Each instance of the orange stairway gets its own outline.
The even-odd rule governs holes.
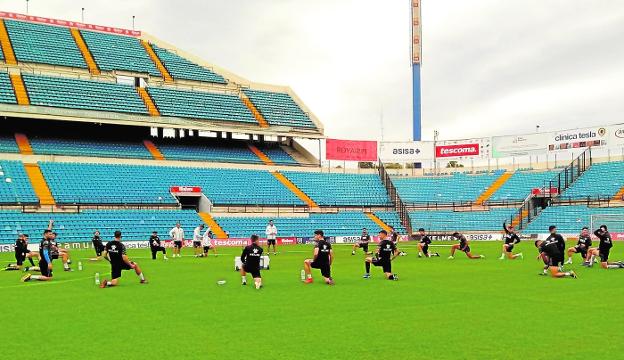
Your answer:
[[[33,151],[29,141],[26,135],[20,133],[16,133],[15,135],[15,139],[21,154],[24,155],[32,155]]]
[[[174,82],[172,77],[153,49],[151,45],[146,40],[141,40],[141,43],[145,49],[147,53],[152,60],[166,82]]]
[[[390,226],[389,226],[373,213],[366,213],[367,216],[373,221],[382,229],[386,231],[390,234],[392,230],[391,230]]]
[[[136,89],[141,98],[145,104],[147,108],[150,115],[153,116],[160,116],[160,113],[157,107],[153,101],[153,100],[147,91],[142,87],[137,87]]]
[[[39,199],[41,205],[55,205],[55,201],[48,186],[42,173],[37,163],[25,163],[24,166],[35,193]]]
[[[18,105],[28,105],[30,104],[28,95],[22,78],[20,74],[10,74],[10,78],[15,94]]]
[[[249,149],[266,165],[275,165],[275,163],[263,152],[255,146],[251,144],[248,144]]]
[[[504,172],[501,176],[492,183],[476,200],[476,204],[482,205],[484,203],[497,191],[506,183],[513,174],[514,173],[508,172]]]
[[[225,232],[209,213],[205,213],[199,212],[201,213],[197,213],[204,222],[210,229],[217,239],[225,239],[228,237],[227,236]]]
[[[620,201],[624,200],[624,187],[622,187],[614,196],[612,200],[616,201]]]
[[[318,208],[318,205],[306,194],[293,183],[289,179],[279,172],[275,171],[276,172],[272,172],[273,176],[285,186],[292,192],[300,199],[310,207],[313,208]]]
[[[242,102],[248,107],[249,111],[250,110],[257,121],[260,127],[268,128],[269,126],[268,122],[266,120],[263,116],[247,96],[242,92],[240,94]]]
[[[511,225],[515,227],[516,227],[520,224],[521,220],[527,218],[529,211],[525,209],[526,210],[522,210],[521,214],[515,216],[512,221]]]
[[[143,141],[144,145],[151,154],[155,160],[165,160],[164,156],[153,142],[149,140],[145,140]]]
[[[70,31],[86,63],[90,73],[93,75],[99,75],[100,71],[93,57],[80,32],[77,28],[70,28]]]
[[[17,63],[14,52],[12,46],[4,21],[0,19],[0,46],[4,54],[4,58],[6,63],[12,65],[16,65]]]

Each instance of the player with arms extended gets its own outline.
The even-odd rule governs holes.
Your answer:
[[[513,250],[514,246],[520,242],[520,238],[517,234],[513,225],[508,225],[504,221],[503,227],[505,234],[503,238],[504,242],[503,247],[503,251],[501,255],[500,260],[504,260],[506,258],[512,260],[519,258],[523,258],[523,253],[513,254]]]
[[[138,264],[131,262],[127,255],[125,245],[121,242],[122,234],[118,229],[114,234],[114,240],[107,243],[102,256],[110,261],[111,267],[111,279],[110,281],[103,279],[100,284],[100,288],[103,288],[117,286],[122,274],[122,270],[129,270],[133,269],[139,278],[141,284],[146,284],[147,282]]]
[[[353,245],[351,255],[355,255],[356,250],[357,248],[361,248],[364,252],[366,254],[370,254],[369,251],[369,243],[371,239],[370,234],[369,236],[368,231],[366,228],[362,228],[362,233],[359,240]]]
[[[535,245],[538,249],[542,258],[547,259],[548,261],[548,268],[552,277],[556,278],[560,278],[568,276],[573,278],[577,278],[575,271],[563,272],[559,269],[563,264],[564,259],[565,241],[561,235],[556,232],[556,226],[552,225],[549,228],[550,235],[543,241],[539,240],[535,241]]]
[[[455,251],[459,249],[460,251],[464,252],[469,259],[481,259],[486,257],[483,255],[473,255],[469,246],[469,242],[465,236],[457,232],[452,234],[452,237],[459,241],[459,244],[452,245],[451,250],[451,255],[447,258],[451,260],[455,258],[454,257]]]
[[[308,259],[304,260],[304,270],[306,278],[304,282],[307,284],[313,283],[311,268],[319,269],[327,285],[334,285],[334,282],[331,276],[331,268],[334,258],[334,253],[330,243],[324,239],[324,232],[321,230],[316,230],[314,233],[315,246],[313,259]]]
[[[580,254],[584,261],[587,261],[588,256],[587,255],[592,243],[591,237],[589,233],[589,229],[587,227],[583,227],[576,245],[577,246],[571,247],[567,250],[567,254],[568,258],[565,264],[573,264],[572,255],[576,253]]]
[[[398,280],[398,276],[392,273],[392,269],[391,262],[400,254],[394,242],[387,239],[387,231],[381,230],[379,233],[379,237],[380,241],[377,248],[375,257],[367,257],[365,260],[365,268],[366,272],[362,278],[369,279],[370,277],[370,264],[381,267],[387,280]]]
[[[600,264],[603,269],[615,269],[624,268],[624,263],[620,262],[615,262],[609,263],[608,261],[611,249],[613,245],[611,236],[607,229],[607,225],[601,225],[599,229],[594,232],[594,235],[599,238],[600,242],[598,248],[594,248],[590,249],[588,256],[589,256],[589,261],[588,266],[592,267],[596,256],[600,257]]]
[[[259,240],[259,236],[254,234],[250,238],[252,243],[244,248],[241,257],[242,266],[240,272],[242,279],[242,285],[247,285],[246,277],[247,273],[251,274],[254,280],[255,286],[256,289],[260,289],[263,285],[260,270],[260,260],[262,256],[263,250],[258,244]]]
[[[422,257],[423,255],[426,257],[435,257],[433,256],[440,257],[439,253],[435,252],[433,253],[429,253],[428,248],[432,241],[431,240],[425,232],[425,228],[419,228],[418,231],[420,238],[418,245],[418,257]]]

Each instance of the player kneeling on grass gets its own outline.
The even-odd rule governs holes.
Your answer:
[[[380,242],[376,251],[376,257],[367,257],[365,260],[365,266],[366,272],[363,277],[366,279],[370,278],[370,265],[382,267],[386,279],[391,280],[398,280],[397,275],[393,274],[391,263],[399,254],[398,250],[395,243],[387,239],[388,234],[385,230],[381,230],[379,233]]]
[[[164,260],[168,260],[166,253],[166,248],[161,245],[161,241],[158,235],[157,231],[153,231],[151,236],[150,237],[149,241],[152,258],[152,260],[156,260],[156,255],[159,251],[163,253],[163,258]]]
[[[354,244],[352,250],[352,255],[356,255],[355,254],[357,248],[361,248],[364,252],[366,254],[370,254],[368,249],[369,249],[370,236],[366,228],[362,228],[362,234],[359,240],[355,243]]]
[[[508,225],[504,221],[503,226],[505,233],[503,238],[504,242],[503,247],[503,251],[501,255],[500,260],[508,259],[513,260],[517,258],[523,258],[523,253],[513,254],[513,247],[521,241],[515,230],[514,225]]]
[[[304,271],[306,276],[305,283],[308,284],[314,282],[311,273],[311,268],[319,269],[327,285],[333,285],[334,281],[331,277],[331,268],[334,257],[334,253],[332,249],[331,244],[324,239],[324,232],[321,230],[316,230],[314,233],[315,246],[313,259],[308,259],[304,260]]]
[[[4,270],[9,271],[22,270],[24,260],[28,259],[31,265],[31,266],[24,269],[26,271],[32,270],[36,271],[39,268],[34,266],[33,258],[35,257],[38,258],[38,253],[28,250],[28,235],[24,234],[19,234],[17,239],[15,243],[15,249],[14,247],[16,263],[14,264],[8,264]]]
[[[212,239],[213,233],[209,230],[207,230],[204,234],[202,238],[202,243],[201,241],[203,252],[196,256],[199,257],[208,257],[208,253],[210,249],[211,250],[213,251],[214,256],[217,256],[216,245],[212,245]]]
[[[247,273],[251,274],[254,280],[256,290],[262,288],[262,280],[260,272],[260,260],[262,256],[263,250],[258,244],[259,237],[255,234],[250,237],[252,244],[244,248],[240,258],[243,265],[240,270],[242,278],[242,285],[247,285],[246,278]]]
[[[592,267],[596,256],[600,257],[600,264],[603,269],[613,269],[624,268],[624,263],[620,262],[615,262],[609,263],[608,260],[612,246],[613,246],[611,236],[607,229],[607,225],[601,225],[594,233],[600,240],[599,247],[590,249],[589,254],[589,261],[588,266]]]
[[[455,251],[459,249],[460,251],[464,252],[469,259],[480,259],[486,257],[483,255],[473,255],[469,246],[469,242],[465,236],[457,232],[452,234],[452,237],[459,241],[459,244],[452,245],[451,249],[451,253],[448,259],[454,259]]]
[[[588,251],[592,244],[591,236],[590,236],[588,227],[583,227],[576,246],[571,247],[567,250],[567,254],[568,258],[565,264],[573,264],[572,258],[572,254],[576,253],[580,254],[584,261],[588,261]]]
[[[114,232],[114,240],[107,243],[102,257],[109,259],[111,266],[111,280],[109,281],[103,279],[100,284],[101,288],[117,286],[122,274],[122,270],[129,270],[133,269],[140,279],[140,283],[143,284],[147,283],[147,282],[138,264],[131,262],[127,255],[125,246],[121,241],[122,235],[120,230]]]
[[[40,257],[39,264],[39,268],[42,275],[37,275],[27,274],[23,276],[21,280],[24,282],[32,280],[45,281],[52,281],[52,262],[54,258],[54,252],[57,250],[53,244],[54,240],[53,241],[54,235],[52,230],[48,229],[44,231],[43,239],[40,243],[39,253]]]
[[[574,271],[562,272],[559,267],[563,265],[563,249],[565,249],[565,242],[562,236],[556,233],[556,226],[550,226],[551,235],[544,241],[540,240],[535,241],[535,245],[538,249],[542,258],[547,260],[548,269],[552,277],[556,278],[560,278],[568,276],[574,278],[578,278]]]
[[[432,241],[431,240],[425,232],[425,228],[419,228],[418,231],[420,238],[418,245],[418,257],[422,257],[423,255],[426,257],[431,257],[435,256],[440,257],[439,253],[435,252],[433,253],[429,253],[428,248]]]
[[[92,244],[96,254],[96,258],[91,258],[88,260],[93,261],[99,261],[101,258],[102,253],[104,250],[104,245],[101,239],[100,233],[99,230],[95,230],[94,233],[92,240]]]

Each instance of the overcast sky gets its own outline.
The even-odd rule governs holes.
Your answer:
[[[132,14],[137,16],[136,27],[253,81],[291,86],[324,124],[327,136],[351,139],[379,139],[383,133],[384,140],[411,140],[410,0],[189,0],[177,1],[155,0],[30,0],[30,14],[80,21],[80,7],[86,7],[84,22],[130,28]],[[423,139],[432,139],[434,129],[440,130],[442,139],[473,137],[534,131],[537,124],[546,130],[622,122],[624,104],[624,0],[535,0],[513,1],[489,0],[422,0],[423,44],[422,88],[423,98]],[[25,13],[25,0],[2,1],[2,10]]]

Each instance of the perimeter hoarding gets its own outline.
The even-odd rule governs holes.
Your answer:
[[[379,159],[385,162],[406,162],[404,163],[417,162],[431,160],[434,158],[434,147],[433,142],[421,141],[412,141],[410,142],[380,142],[379,151]]]
[[[453,159],[463,159],[488,158],[491,154],[491,138],[478,138],[454,140],[448,140],[436,142],[435,153],[436,158]]]
[[[360,141],[331,139],[326,139],[326,159],[329,160],[356,161],[377,161],[377,141]]]

